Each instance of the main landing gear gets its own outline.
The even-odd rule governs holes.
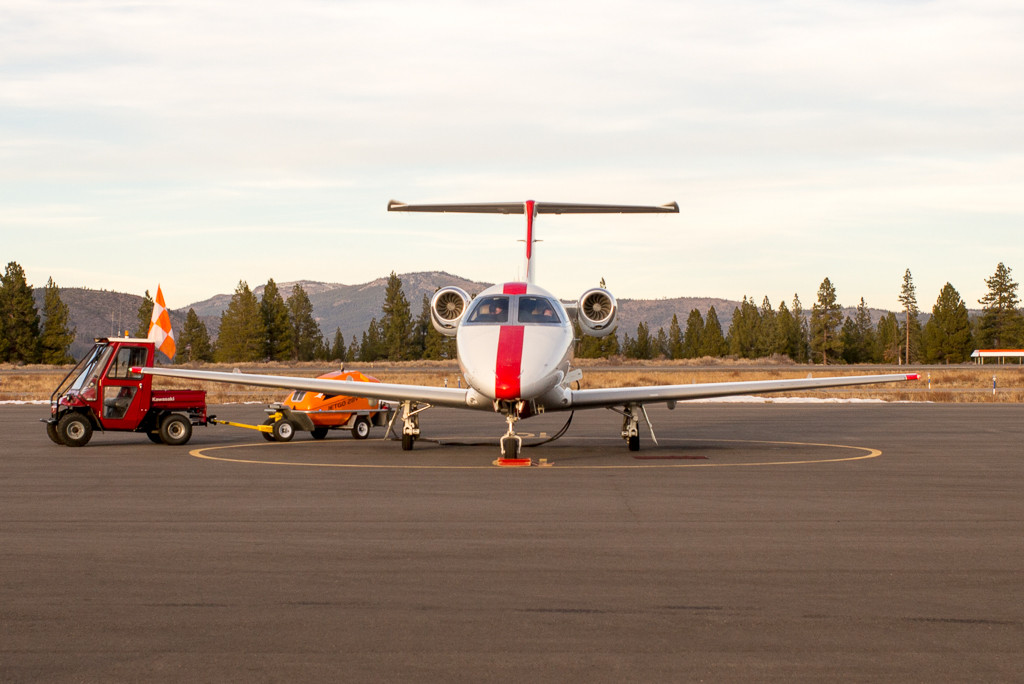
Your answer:
[[[642,404],[628,404],[621,410],[614,408],[610,409],[623,415],[623,422],[621,435],[627,442],[629,451],[639,451],[640,446],[639,429],[639,421],[641,414],[645,420],[650,431],[652,440],[657,447],[658,443],[654,432],[653,427],[645,408]]]

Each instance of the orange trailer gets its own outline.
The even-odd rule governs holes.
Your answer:
[[[384,401],[341,395],[327,395],[320,393],[297,390],[281,403],[271,405],[268,411],[272,414],[264,424],[272,427],[271,432],[262,432],[267,440],[286,441],[291,439],[296,429],[310,432],[315,439],[324,439],[330,430],[349,429],[357,440],[369,437],[371,426],[387,426],[391,406]],[[380,382],[376,378],[354,371],[337,370],[317,377],[321,379],[346,380],[357,382]]]

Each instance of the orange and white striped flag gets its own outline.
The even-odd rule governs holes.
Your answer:
[[[159,283],[147,339],[153,340],[157,348],[166,355],[169,359],[173,359],[176,351],[176,345],[170,319]]]

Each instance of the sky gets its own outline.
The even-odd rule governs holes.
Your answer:
[[[946,281],[974,308],[1000,261],[1024,277],[1024,8],[1018,0],[878,1],[792,0],[462,1],[5,0],[0,5],[0,262],[19,262],[31,284],[155,293],[158,282],[172,310],[248,284],[309,280],[355,284],[396,273],[438,270],[485,282],[515,280],[522,272],[523,217],[387,213],[389,198],[412,203],[535,200],[680,205],[679,215],[539,217],[536,282],[565,299],[574,298],[603,279],[618,298],[717,297],[791,302],[795,293],[809,309],[827,276],[842,304],[896,309],[905,270],[911,270],[920,309],[929,311]]]

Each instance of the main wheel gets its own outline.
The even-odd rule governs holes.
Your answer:
[[[402,434],[402,450],[409,451],[413,449],[414,439],[414,435],[408,434]]]
[[[90,440],[93,433],[93,429],[89,420],[84,416],[78,413],[68,413],[63,416],[58,423],[57,428],[57,434],[63,444],[73,447],[80,447],[86,445]]]
[[[295,427],[293,423],[286,419],[282,419],[273,423],[273,437],[276,441],[287,442],[293,438],[295,433]]]
[[[46,432],[48,437],[56,444],[64,446],[64,444],[60,436],[56,423],[46,423]]]
[[[371,425],[369,419],[365,416],[358,416],[355,420],[352,429],[352,434],[355,439],[365,439],[370,435]]]
[[[640,440],[639,435],[633,435],[628,438],[628,445],[629,451],[639,451],[640,445]]]
[[[328,435],[329,429],[326,427],[317,427],[312,430],[311,434],[314,439],[319,440],[323,440]]]
[[[188,418],[180,414],[169,414],[160,421],[159,435],[164,444],[175,446],[184,444],[188,442],[192,433],[192,427]]]

